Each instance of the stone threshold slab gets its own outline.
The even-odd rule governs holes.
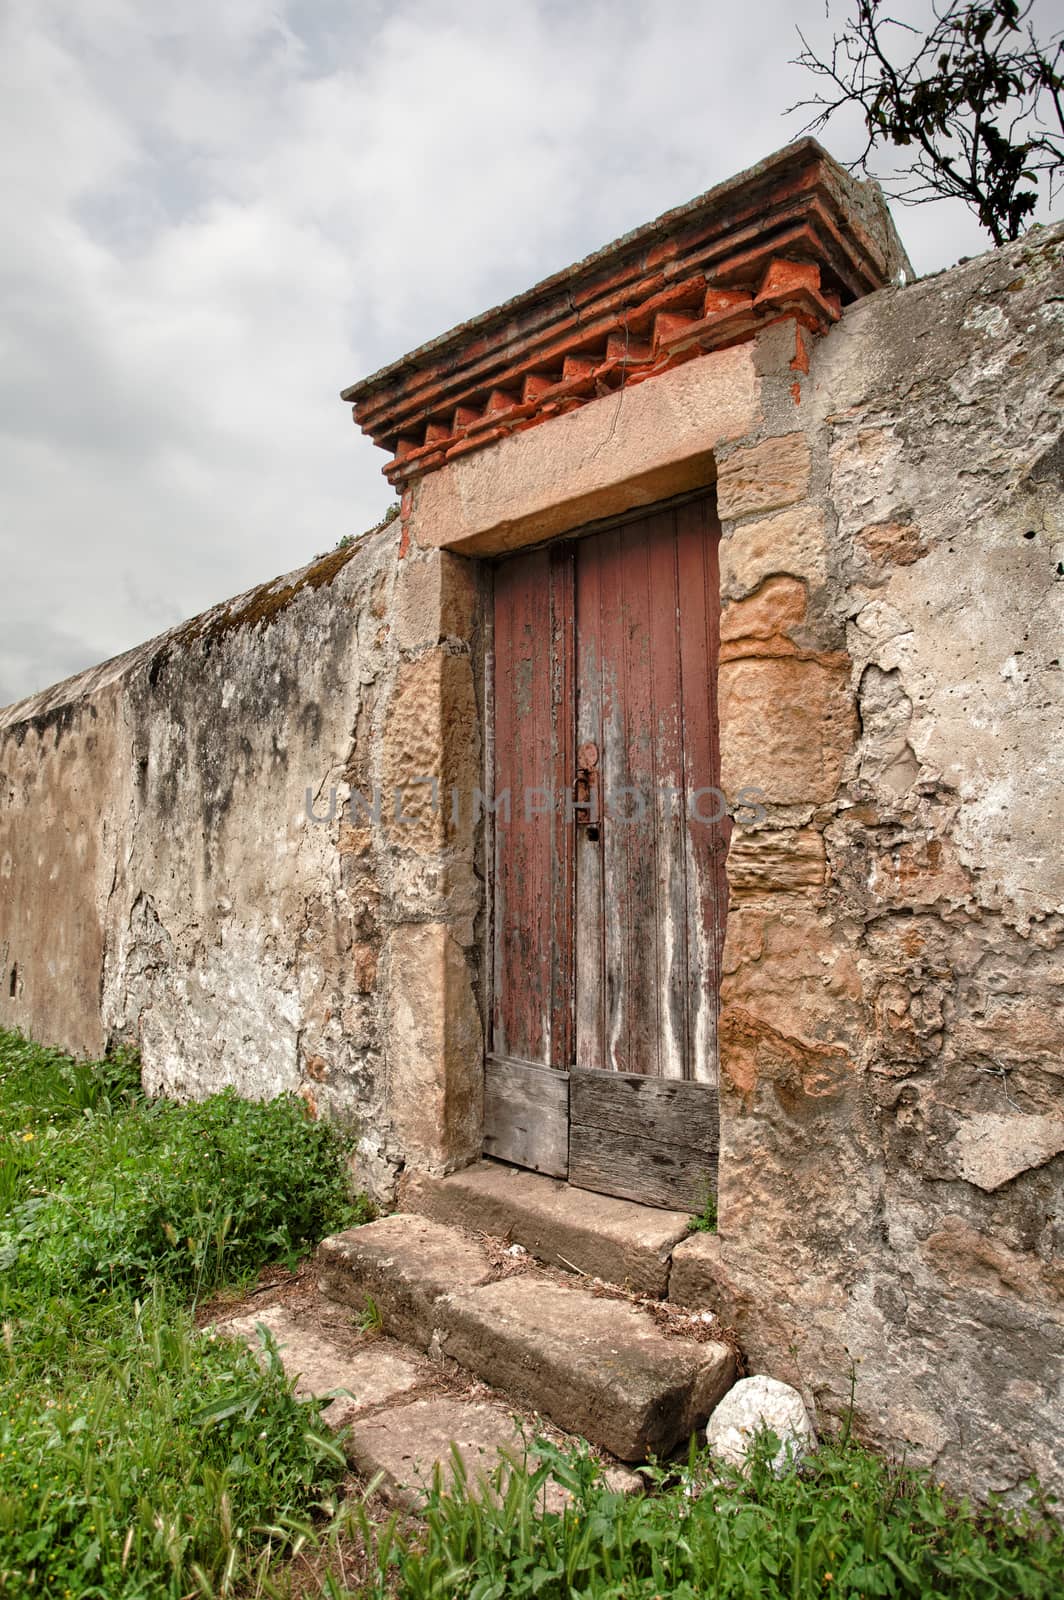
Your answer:
[[[565,1182],[492,1161],[483,1160],[446,1178],[413,1171],[405,1180],[401,1195],[403,1208],[471,1232],[481,1231],[520,1244],[540,1261],[616,1284],[633,1292],[661,1298],[667,1293],[672,1250],[689,1232],[689,1216],[683,1212],[663,1210],[576,1188]]]

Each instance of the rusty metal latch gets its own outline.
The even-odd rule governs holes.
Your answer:
[[[580,745],[577,751],[577,771],[573,786],[573,816],[575,826],[586,829],[589,840],[597,841],[599,834],[599,779],[598,768],[599,754],[598,747],[592,741]]]

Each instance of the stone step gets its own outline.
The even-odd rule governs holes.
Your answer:
[[[520,1244],[541,1262],[571,1270],[659,1298],[667,1293],[672,1250],[689,1232],[688,1214],[663,1210],[571,1187],[568,1183],[487,1159],[445,1178],[412,1172],[405,1181],[401,1192],[402,1208],[469,1231],[479,1231]]]
[[[348,1459],[367,1481],[378,1480],[388,1497],[413,1510],[423,1509],[438,1468],[445,1488],[454,1485],[456,1452],[468,1483],[477,1494],[502,1471],[500,1489],[504,1490],[507,1471],[516,1464],[534,1470],[539,1460],[531,1447],[533,1431],[514,1416],[512,1408],[493,1396],[483,1398],[428,1396],[376,1412],[352,1425],[345,1436]],[[603,1479],[616,1493],[639,1493],[644,1486],[638,1475],[618,1464],[603,1467]],[[559,1511],[573,1499],[569,1490],[549,1477],[542,1486],[536,1503],[541,1511]]]
[[[446,1487],[454,1483],[456,1454],[473,1489],[517,1463],[537,1464],[529,1443],[537,1431],[536,1420],[515,1418],[513,1404],[480,1388],[476,1393],[440,1393],[441,1368],[414,1349],[359,1329],[352,1316],[336,1319],[334,1304],[304,1301],[296,1310],[279,1303],[215,1324],[210,1333],[241,1339],[265,1362],[264,1330],[271,1337],[298,1396],[323,1401],[322,1419],[336,1435],[351,1465],[392,1501],[415,1511],[423,1508],[437,1468]],[[636,1492],[643,1486],[636,1475],[617,1465],[603,1467],[607,1483],[620,1492]],[[567,1489],[548,1478],[540,1490],[540,1510],[559,1510],[571,1499]]]
[[[436,1377],[422,1354],[388,1339],[364,1339],[350,1317],[348,1330],[324,1331],[312,1310],[293,1311],[283,1305],[273,1305],[218,1323],[211,1332],[243,1340],[264,1363],[267,1357],[260,1330],[264,1330],[275,1343],[287,1376],[293,1379],[296,1396],[329,1402],[322,1407],[323,1421],[336,1432],[354,1419],[376,1411],[416,1392]]]
[[[488,1282],[494,1271],[484,1248],[475,1238],[427,1218],[402,1212],[324,1239],[318,1247],[319,1285],[327,1297],[354,1307],[359,1313],[378,1308],[385,1331],[426,1351],[436,1325],[436,1303],[453,1289]]]
[[[484,1241],[419,1215],[401,1213],[327,1239],[319,1248],[320,1286],[326,1295],[363,1311],[372,1301],[385,1329],[440,1357],[450,1358],[485,1382],[509,1392],[568,1431],[579,1434],[623,1461],[638,1462],[683,1445],[735,1379],[735,1359],[727,1345],[673,1334],[643,1307],[538,1267],[500,1276],[511,1263],[503,1252],[491,1252]]]

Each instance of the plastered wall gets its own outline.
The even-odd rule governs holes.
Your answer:
[[[449,557],[397,562],[400,528],[393,522],[311,566],[216,608],[131,653],[0,714],[0,1024],[90,1056],[121,1040],[139,1045],[150,1090],[202,1096],[227,1083],[254,1097],[297,1089],[315,1109],[342,1116],[358,1128],[360,1180],[386,1192],[405,1153],[432,1163],[473,1153],[479,1138],[477,969],[466,964],[480,903],[470,816],[457,828],[416,776],[434,774],[445,787],[479,757],[473,654],[478,612],[476,570]],[[439,1062],[449,1048],[471,1063],[462,1094],[451,1093]],[[417,1002],[443,976],[449,988],[446,1019]],[[418,1076],[441,1083],[439,1095],[414,1091]]]
[[[810,351],[787,429],[778,379],[766,378],[764,439],[722,456],[722,738],[726,785],[759,782],[769,797],[767,826],[735,840],[721,1025],[723,1086],[720,1237],[707,1248],[705,1294],[738,1325],[754,1360],[840,1411],[854,1366],[859,1424],[980,1491],[1012,1489],[1032,1471],[1059,1485],[1064,1465],[1064,1207],[1064,872],[1062,868],[1064,545],[1061,486],[1064,392],[1064,232],[1058,228],[904,290],[885,290],[850,308],[836,331]]]

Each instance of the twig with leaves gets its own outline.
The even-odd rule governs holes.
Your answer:
[[[799,29],[802,51],[794,61],[824,82],[823,91],[789,109],[816,109],[804,132],[820,131],[843,106],[857,106],[864,115],[867,143],[852,167],[867,173],[870,157],[883,143],[914,152],[906,167],[887,181],[895,198],[911,204],[947,196],[964,200],[997,245],[1019,237],[1038,206],[1039,184],[1045,178],[1051,202],[1064,162],[1064,34],[1040,43],[1030,19],[1034,0],[946,0],[933,6],[934,24],[926,33],[888,14],[881,0],[855,0],[855,15],[834,38],[829,58],[822,60]]]

